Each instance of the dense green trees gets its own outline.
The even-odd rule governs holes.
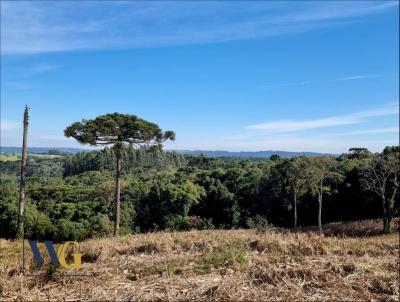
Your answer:
[[[370,164],[365,168],[362,179],[363,186],[368,190],[378,195],[381,199],[383,214],[383,228],[385,232],[390,232],[390,223],[392,219],[394,210],[395,198],[396,198],[400,182],[400,151],[399,147],[386,147],[382,153],[374,156],[372,159]]]
[[[135,171],[140,172],[151,167],[164,168],[169,166],[178,167],[184,167],[188,163],[184,156],[173,152],[163,152],[157,148],[151,148],[143,147],[138,149],[126,149],[123,155],[122,171],[126,173]],[[109,171],[114,169],[115,163],[115,152],[110,148],[107,147],[99,151],[83,152],[74,155],[66,156],[63,167],[63,176],[71,176],[80,174],[86,171]]]
[[[308,176],[311,163],[309,159],[305,157],[298,157],[282,161],[274,167],[277,175],[280,179],[281,183],[287,187],[284,189],[292,194],[293,202],[293,208],[294,228],[297,228],[297,210],[298,198],[302,196],[306,191],[308,187],[307,185],[309,182],[309,176]]]
[[[318,199],[318,227],[320,232],[322,232],[322,208],[323,196],[324,192],[330,192],[331,188],[326,180],[333,179],[335,175],[334,171],[337,164],[336,160],[332,157],[328,156],[318,156],[310,159],[309,167],[307,169],[307,180],[311,190],[313,194],[317,195]]]
[[[398,166],[399,148],[386,148],[382,153],[373,154],[363,149],[354,149],[336,158],[329,157],[256,160],[207,158],[203,156],[184,156],[169,152],[139,149],[126,152],[122,159],[120,233],[144,232],[165,229],[185,230],[193,228],[215,228],[264,227],[268,224],[286,227],[295,225],[302,226],[335,221],[371,218],[383,218],[386,232],[393,217],[399,215]],[[27,196],[25,234],[31,238],[62,240],[111,235],[113,231],[115,206],[114,197],[115,184],[114,155],[113,149],[107,149],[59,157],[33,156],[28,157]],[[16,229],[18,206],[18,162],[0,161],[0,237],[12,237]],[[375,174],[385,176],[384,200],[381,193],[381,178],[374,178]]]

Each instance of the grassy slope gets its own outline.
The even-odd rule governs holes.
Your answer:
[[[368,227],[369,232],[380,228],[380,223],[375,221],[368,222],[325,226],[332,234],[339,230],[358,230],[357,237],[335,236],[320,236],[315,233],[294,233],[271,230],[260,232],[253,230],[229,230],[177,232],[164,232],[121,237],[114,239],[94,239],[83,242],[80,247],[85,254],[84,264],[79,273],[93,273],[95,277],[25,277],[19,272],[20,243],[0,239],[0,300],[26,299],[33,300],[157,300],[318,300],[398,300],[399,278],[399,243],[398,234],[366,236],[360,238],[360,232]],[[31,255],[28,250],[28,270],[30,266]]]

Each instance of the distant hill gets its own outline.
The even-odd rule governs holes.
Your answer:
[[[204,156],[213,157],[219,157],[242,158],[268,158],[272,155],[278,155],[284,158],[299,156],[305,156],[310,157],[322,155],[336,155],[334,154],[329,154],[313,152],[302,152],[280,151],[274,151],[270,150],[266,151],[245,151],[235,152],[220,150],[213,151],[209,150],[166,150],[169,151],[174,151],[180,154],[195,155],[199,155],[203,154]],[[50,150],[51,151],[57,150],[62,153],[74,153],[91,151],[92,149],[71,148],[47,147],[31,147],[27,149],[29,153],[47,154]],[[0,149],[0,153],[15,154],[21,153],[21,147],[1,147]]]
[[[68,148],[52,147],[54,148],[48,147],[28,147],[28,153],[42,154],[46,154],[50,151],[52,151],[56,150],[62,153],[72,153],[70,154],[81,152],[90,151],[89,149],[73,148]],[[17,154],[21,153],[22,149],[21,147],[2,147],[4,146],[0,147],[0,153],[13,154]]]
[[[209,157],[227,157],[250,158],[268,158],[272,155],[278,155],[281,157],[285,158],[299,156],[305,156],[310,157],[322,155],[336,155],[334,154],[328,154],[312,152],[302,152],[280,151],[274,151],[270,150],[266,151],[243,151],[235,152],[219,150],[214,151],[204,150],[176,150],[177,153],[192,155],[198,155],[202,154]]]

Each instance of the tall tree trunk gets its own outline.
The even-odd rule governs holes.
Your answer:
[[[386,213],[387,219],[387,226],[385,231],[389,233],[391,232],[391,222],[393,214],[393,210],[395,202],[395,198],[397,191],[398,187],[397,183],[397,179],[395,177],[395,186],[392,192],[392,194],[389,200],[387,200],[387,206],[386,210],[387,214]]]
[[[390,224],[389,217],[386,205],[386,199],[384,194],[381,195],[381,196],[383,212],[383,232],[385,233],[389,233],[390,231]]]
[[[120,222],[120,191],[121,171],[121,150],[116,150],[116,177],[115,198],[115,213],[114,232],[114,236],[118,235],[119,226]]]
[[[322,197],[323,193],[322,188],[322,184],[320,190],[318,193],[318,201],[319,205],[318,212],[318,228],[321,235],[322,233]]]
[[[18,222],[17,227],[16,238],[23,238],[24,234],[24,221],[25,199],[25,176],[26,170],[27,148],[27,138],[28,134],[29,116],[28,108],[29,107],[25,106],[23,124],[23,141],[22,152],[21,169],[20,182],[19,201]]]
[[[392,218],[389,214],[387,221],[387,233],[390,233],[391,231],[391,224]]]
[[[294,193],[293,198],[294,208],[294,228],[297,229],[297,194],[295,190]]]

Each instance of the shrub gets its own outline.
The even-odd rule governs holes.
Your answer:
[[[210,218],[204,218],[197,216],[189,216],[188,219],[188,225],[189,229],[195,229],[202,230],[209,229],[213,229],[215,228],[212,222],[212,219]]]
[[[93,228],[92,235],[102,237],[100,236],[105,236],[113,234],[113,224],[110,220],[108,216],[105,214],[100,214],[97,214],[93,220]]]
[[[230,244],[219,246],[212,250],[206,251],[202,256],[198,264],[200,268],[203,272],[209,272],[213,268],[229,268],[237,270],[242,270],[248,267],[248,257],[245,243],[241,240],[237,239]]]
[[[262,216],[258,215],[256,215],[256,216],[248,218],[246,221],[246,225],[247,227],[252,229],[263,230],[267,228],[268,228],[268,223],[267,219]]]
[[[188,217],[187,217],[180,215],[171,215],[166,218],[166,228],[171,229],[169,230],[181,231],[188,230],[189,228],[189,224]]]
[[[80,231],[77,227],[75,223],[69,220],[63,219],[59,219],[56,224],[54,240],[60,241],[71,240],[78,240],[82,238],[82,236],[80,236]]]
[[[25,229],[24,238],[43,240],[44,239],[51,239],[54,231],[54,229],[50,219],[45,214],[38,211],[35,205],[28,199],[26,202],[24,224],[24,231]],[[18,201],[14,198],[6,198],[1,200],[0,201],[0,237],[10,238],[14,238],[16,233],[18,217]]]
[[[15,235],[17,227],[17,220],[16,218],[18,214],[18,207],[17,200],[10,198],[0,199],[0,237],[11,238]]]
[[[53,225],[51,221],[45,214],[38,211],[35,206],[31,204],[27,204],[25,215],[25,238],[37,239],[38,240],[43,240],[47,239],[48,240],[52,239],[54,233],[54,229]]]

